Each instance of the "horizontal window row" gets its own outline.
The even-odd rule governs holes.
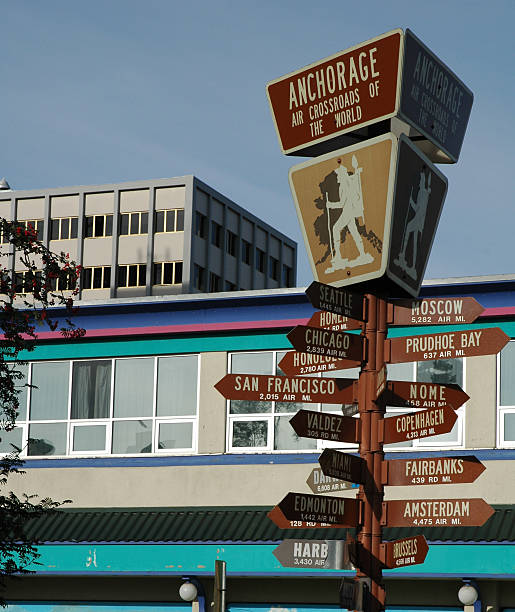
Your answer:
[[[17,225],[20,229],[20,231],[29,232],[35,232],[37,240],[41,241],[43,240],[44,226],[44,220],[21,220],[17,221]],[[0,244],[8,244],[9,242],[8,236],[4,236],[3,233],[0,233]]]
[[[180,232],[184,230],[184,209],[165,210],[155,211],[155,216],[154,233],[169,233]],[[119,223],[119,236],[148,234],[148,211],[141,212],[121,213]],[[84,236],[87,238],[92,238],[112,236],[113,228],[113,215],[108,214],[104,215],[85,216],[85,229]]]
[[[501,351],[498,356],[498,361],[497,374],[498,378],[497,383],[498,397],[497,402],[499,410],[498,445],[502,447],[515,447],[515,341],[510,341]]]
[[[152,280],[152,285],[172,285],[182,283],[183,262],[179,261],[173,262],[155,262],[152,269],[153,273]],[[117,287],[139,287],[146,286],[146,264],[117,265]],[[110,288],[111,274],[111,266],[100,266],[98,267],[85,267],[82,272],[81,277],[82,289],[103,289]]]

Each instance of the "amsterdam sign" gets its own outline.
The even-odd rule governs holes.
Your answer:
[[[430,408],[448,406],[456,410],[468,400],[469,396],[456,384],[444,384],[415,382],[393,381],[387,381],[385,389],[379,395],[378,399],[387,406],[398,407]]]
[[[325,475],[334,478],[361,484],[365,484],[365,475],[364,471],[365,463],[361,457],[342,452],[332,449],[326,448],[319,457],[319,463]]]
[[[311,521],[319,523],[328,523],[334,525],[344,525],[348,527],[356,527],[359,522],[359,513],[360,503],[358,499],[327,496],[319,496],[311,494],[289,492],[278,505],[286,518],[291,521]]]
[[[394,363],[443,359],[451,359],[461,357],[469,357],[496,354],[509,342],[510,338],[499,328],[485,328],[479,329],[395,338],[386,341],[386,353],[385,358],[387,362]]]
[[[272,552],[283,567],[319,569],[348,570],[355,569],[350,561],[349,556],[346,552],[347,544],[344,540],[305,540],[285,539]]]
[[[314,313],[306,324],[311,327],[316,327],[338,331],[345,331],[361,329],[362,325],[360,321],[354,320],[344,316],[325,311],[319,311]]]
[[[427,555],[429,548],[426,539],[423,535],[418,535],[381,544],[384,565],[389,569],[394,569],[398,567],[404,567],[423,563]]]
[[[382,482],[386,485],[402,486],[417,485],[431,485],[472,483],[481,475],[486,468],[475,456],[445,457],[402,459],[383,461],[382,468]]]
[[[227,374],[214,386],[226,399],[254,401],[302,402],[323,403],[353,403],[355,394],[354,386],[357,381],[350,379],[318,377],[296,377],[250,374]]]
[[[360,421],[350,416],[340,416],[340,415],[301,409],[290,419],[290,423],[297,435],[310,438],[326,440],[334,442],[359,443]]]
[[[389,323],[401,326],[454,324],[468,324],[473,322],[483,313],[484,309],[473,297],[455,297],[451,298],[427,298],[419,300],[397,300],[388,306],[388,315]]]
[[[292,329],[287,336],[296,351],[314,354],[323,355],[337,359],[343,359],[356,362],[356,366],[362,363],[363,357],[363,338],[356,334],[350,334],[342,332],[299,325]]]
[[[388,444],[438,435],[448,433],[451,431],[458,417],[456,412],[450,406],[446,406],[439,408],[432,408],[391,417],[384,419],[384,444]]]
[[[306,483],[313,493],[328,493],[346,490],[353,488],[352,483],[328,476],[326,476],[320,467],[313,468],[306,481]]]
[[[320,372],[330,372],[345,369],[354,368],[362,363],[346,359],[337,359],[323,355],[307,353],[295,351],[288,351],[278,364],[279,368],[288,376],[305,375]]]
[[[305,292],[312,305],[316,308],[353,319],[361,321],[366,321],[366,301],[364,296],[344,289],[313,281]]]
[[[391,527],[405,527],[418,526],[431,527],[452,526],[482,526],[494,513],[494,509],[481,498],[474,499],[431,499],[409,500],[392,500],[383,503],[382,523]]]

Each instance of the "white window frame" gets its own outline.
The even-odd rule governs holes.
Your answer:
[[[504,418],[505,414],[515,414],[515,405],[510,404],[502,405],[501,402],[501,358],[502,350],[497,354],[496,363],[496,404],[497,408],[496,412],[497,420],[497,446],[500,448],[515,448],[515,441],[513,440],[505,441],[504,425]],[[510,339],[508,345],[511,343],[515,343],[515,339]]]

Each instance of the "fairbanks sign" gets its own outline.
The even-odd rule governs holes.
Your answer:
[[[402,486],[417,485],[433,485],[471,483],[475,481],[483,472],[487,468],[474,456],[453,456],[449,457],[440,457],[417,459],[399,459],[383,461],[382,468],[382,483],[386,485]]]

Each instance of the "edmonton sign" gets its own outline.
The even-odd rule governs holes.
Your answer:
[[[481,475],[486,468],[475,456],[452,456],[448,457],[442,457],[399,459],[383,461],[382,468],[382,482],[386,485],[402,486],[415,485],[431,485],[472,483]]]
[[[309,521],[341,525],[349,527],[354,527],[358,525],[360,503],[358,499],[347,498],[290,492],[281,501],[278,505],[284,515],[288,520]]]
[[[385,389],[379,395],[379,399],[388,406],[401,407],[427,408],[449,406],[456,410],[468,400],[469,396],[456,384],[444,384],[415,382],[393,381],[387,381]]]
[[[432,408],[391,417],[384,419],[384,443],[388,444],[438,435],[448,433],[451,431],[458,417],[456,412],[448,406],[440,408]]]
[[[350,416],[339,415],[301,409],[290,419],[290,423],[295,432],[298,436],[335,442],[344,442],[353,444],[359,442],[360,425],[360,421]]]
[[[391,500],[383,503],[384,510],[382,517],[383,524],[393,527],[416,526],[432,527],[451,526],[482,526],[494,513],[494,509],[481,498],[472,499],[429,499],[407,500]]]
[[[299,325],[294,328],[287,334],[287,338],[289,339],[296,351],[314,354],[323,355],[337,359],[344,359],[355,362],[357,366],[362,363],[363,357],[363,339],[360,335]]]

